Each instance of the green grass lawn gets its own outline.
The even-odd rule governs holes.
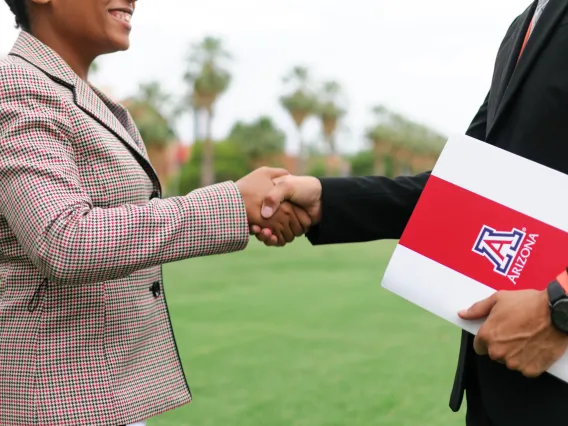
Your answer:
[[[148,421],[150,426],[257,426],[341,426],[464,425],[464,410],[456,415],[449,410],[448,401],[457,359],[460,333],[458,329],[381,288],[380,280],[394,246],[393,242],[321,247],[311,247],[304,239],[283,249],[268,249],[253,240],[245,252],[223,256],[195,259],[168,265],[164,269],[168,301],[181,356],[194,398],[192,403]]]

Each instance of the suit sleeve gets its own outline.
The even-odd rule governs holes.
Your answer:
[[[399,239],[407,223],[430,176],[430,171],[413,176],[403,176],[392,179],[382,176],[339,178],[321,178],[322,188],[322,219],[319,225],[308,232],[307,237],[313,245],[363,242],[384,239]],[[489,93],[470,125],[466,134],[479,140],[485,140],[487,121],[487,108]]]
[[[138,270],[188,258],[238,251],[246,247],[249,235],[246,211],[241,195],[234,183],[227,182],[197,190],[185,196],[165,199],[155,199],[144,205],[124,205],[114,208],[95,208],[89,196],[83,189],[72,146],[73,128],[68,118],[67,106],[49,85],[31,72],[5,69],[1,71],[0,107],[0,219],[5,221],[30,260],[45,277],[55,282],[70,285],[86,284],[125,277]]]

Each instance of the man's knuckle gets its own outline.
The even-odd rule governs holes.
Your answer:
[[[477,334],[477,339],[482,342],[487,342],[488,338],[488,332],[486,328],[482,326],[479,330]]]
[[[509,294],[509,291],[505,290],[500,290],[495,293],[495,301],[498,301],[504,298],[505,297]]]
[[[508,369],[516,371],[520,369],[520,362],[518,358],[510,358],[505,360],[505,362]]]
[[[489,346],[488,349],[488,354],[490,358],[494,361],[502,360],[504,357],[504,353],[502,349],[493,347],[494,346]]]
[[[288,192],[292,189],[292,185],[290,181],[290,180],[285,177],[278,183],[278,184],[283,192]]]
[[[524,376],[528,378],[534,378],[538,377],[541,373],[538,369],[532,366],[528,366],[524,368],[521,371]]]
[[[293,211],[293,210],[292,206],[288,203],[283,203],[280,208],[281,208],[282,212],[283,213],[287,215],[291,215]]]

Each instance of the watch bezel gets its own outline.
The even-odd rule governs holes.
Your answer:
[[[568,297],[556,301],[552,306],[551,304],[551,321],[555,328],[565,334],[568,334]]]

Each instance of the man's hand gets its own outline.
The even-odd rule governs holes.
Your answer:
[[[303,209],[288,203],[284,203],[277,213],[269,218],[263,218],[261,215],[261,210],[265,195],[276,186],[273,180],[290,174],[285,169],[262,167],[252,172],[235,183],[236,184],[243,198],[245,204],[249,226],[255,225],[270,230],[272,245],[283,246],[287,243],[293,241],[296,236],[302,235],[308,230],[312,223],[308,214]]]
[[[295,176],[287,174],[274,179],[274,186],[264,198],[262,210],[262,217],[269,218],[278,213],[285,205],[284,201],[288,200],[292,203],[305,209],[311,220],[311,225],[316,225],[321,219],[321,203],[322,189],[320,180],[314,177],[306,176]],[[277,245],[278,239],[270,229],[264,226],[252,225],[251,232],[256,235],[257,239],[269,246]]]
[[[488,355],[492,360],[506,364],[509,369],[519,371],[527,377],[536,377],[542,374],[563,355],[568,347],[568,337],[555,329],[551,323],[549,301],[547,291],[526,290],[497,292],[488,298],[473,305],[468,309],[459,313],[460,318],[467,320],[477,320],[487,317],[474,340],[474,349],[478,355]]]

